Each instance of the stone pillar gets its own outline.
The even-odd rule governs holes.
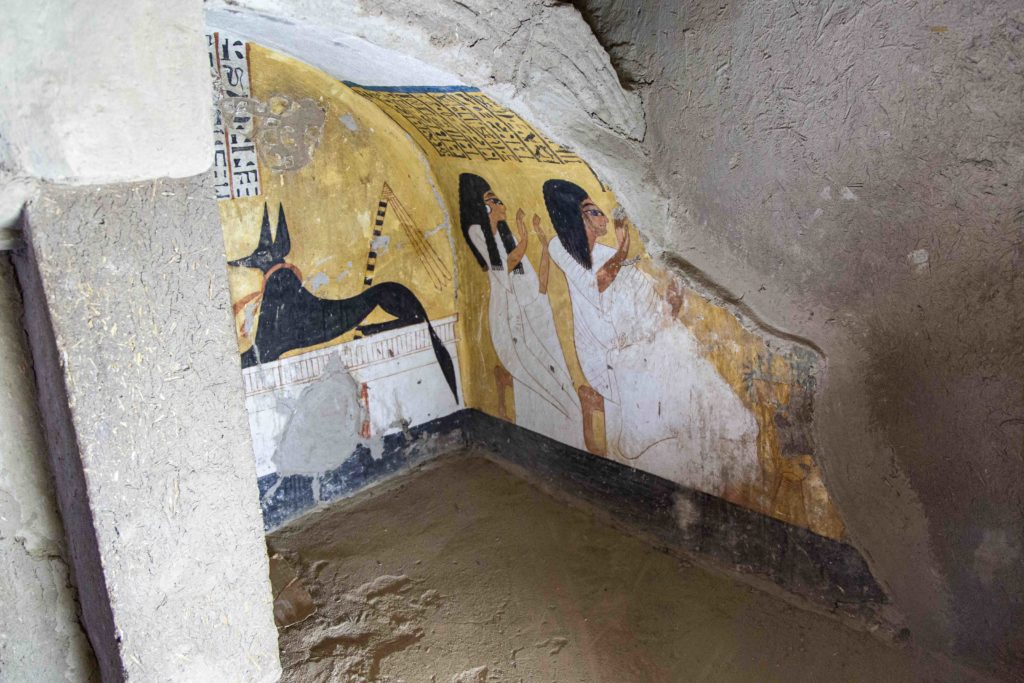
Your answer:
[[[22,323],[21,297],[9,255],[0,254],[0,441],[0,606],[0,678],[12,681],[87,681],[94,667],[91,650],[79,623],[75,592],[70,583],[62,525],[46,460],[46,448],[41,428],[29,352]]]
[[[208,177],[81,188],[47,187],[26,210],[26,248],[16,256],[48,445],[86,628],[105,681],[274,681],[280,674],[267,561],[236,344],[232,329],[219,218]]]

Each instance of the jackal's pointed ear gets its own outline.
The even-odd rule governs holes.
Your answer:
[[[269,217],[267,204],[265,202],[259,242],[252,254],[246,257],[227,262],[229,266],[260,268],[261,254],[265,260],[273,245],[270,229]]]
[[[271,248],[271,253],[275,260],[284,258],[290,251],[290,238],[287,227],[283,204],[279,205],[279,212],[277,224],[277,230],[273,245]]]
[[[267,203],[265,201],[259,243],[255,251],[260,251],[268,249],[272,246],[272,241],[269,216]]]

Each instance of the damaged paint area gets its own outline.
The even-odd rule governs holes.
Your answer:
[[[295,101],[283,94],[274,94],[266,102],[247,97],[222,97],[218,103],[218,111],[228,130],[233,134],[252,139],[261,159],[272,172],[296,171],[308,164],[320,140],[324,125],[325,113],[312,99],[306,98]]]
[[[269,518],[283,520],[304,509],[354,491],[405,464],[406,450],[425,426],[427,434],[444,417],[460,409],[436,365],[425,324],[295,355],[283,360],[253,366],[243,371],[247,405],[264,509]],[[454,317],[435,326],[450,353],[455,356]]]

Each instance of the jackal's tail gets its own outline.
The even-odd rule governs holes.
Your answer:
[[[419,323],[425,323],[429,334],[436,359],[456,401],[459,401],[456,377],[456,370],[451,356],[433,327],[424,308],[415,293],[403,285],[392,282],[373,284],[358,296],[365,299],[368,312],[377,305],[396,319],[389,322],[359,326],[360,333],[371,334],[376,332]]]
[[[451,357],[441,340],[436,333],[428,319],[426,323],[436,359],[449,386],[457,404],[459,399],[458,395],[455,370],[453,362]]]

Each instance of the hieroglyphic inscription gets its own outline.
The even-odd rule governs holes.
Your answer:
[[[513,112],[498,104],[482,93],[473,89],[435,91],[407,88],[392,90],[376,88],[371,89],[352,85],[355,92],[374,101],[394,116],[399,116],[424,137],[440,156],[470,159],[524,161],[537,161],[556,164],[581,163],[580,159],[572,152],[548,139]]]
[[[221,200],[260,195],[260,183],[255,144],[244,132],[247,121],[243,118],[225,119],[218,105],[223,98],[249,97],[250,91],[247,46],[245,41],[216,32],[207,35],[211,73],[214,83],[214,113],[215,119],[214,142],[215,149],[214,170],[217,198]]]

